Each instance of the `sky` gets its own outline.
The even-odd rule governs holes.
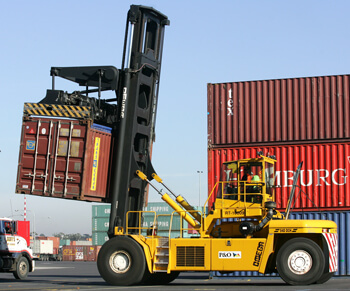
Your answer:
[[[216,83],[345,74],[350,72],[349,42],[350,26],[348,19],[350,1],[299,1],[238,1],[234,0],[170,1],[145,0],[141,2],[112,0],[106,1],[77,0],[45,1],[10,1],[0,0],[1,7],[0,14],[0,97],[3,105],[0,116],[0,217],[23,218],[24,196],[15,193],[23,102],[39,102],[51,87],[50,67],[55,66],[88,66],[111,65],[121,68],[125,25],[127,12],[131,4],[139,4],[153,7],[169,17],[170,23],[165,32],[165,36],[156,127],[156,141],[153,148],[152,163],[158,174],[175,193],[183,195],[192,205],[203,204],[208,194],[207,179],[207,83]],[[51,235],[58,232],[71,233],[91,233],[91,203],[39,197],[27,195],[27,217],[31,220],[36,232]],[[56,78],[56,88],[69,91],[79,89],[72,83]],[[160,196],[152,191],[149,202],[160,202]]]

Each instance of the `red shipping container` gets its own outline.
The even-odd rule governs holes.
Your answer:
[[[49,197],[53,197],[89,201],[104,202],[108,200],[107,193],[108,173],[111,143],[111,129],[103,126],[92,124],[86,121],[80,121],[73,119],[31,118],[25,118],[23,122],[22,129],[20,150],[16,189],[16,193],[29,194]]]
[[[96,261],[97,255],[96,256],[97,250],[98,250],[96,246],[80,246],[74,245],[76,246],[63,246],[62,253],[63,257],[63,261]]]
[[[308,211],[325,210],[350,210],[350,185],[348,179],[348,173],[350,173],[350,142],[345,143],[314,144],[300,145],[279,145],[248,147],[244,147],[213,149],[208,151],[208,193],[210,194],[215,184],[220,178],[221,164],[226,161],[257,157],[257,151],[263,151],[264,155],[275,155],[277,160],[276,166],[275,185],[279,185],[282,187],[276,189],[275,193],[277,206],[280,211],[286,208],[288,199],[293,182],[292,177],[299,163],[303,160],[303,166],[300,175],[300,181],[301,189],[308,195],[309,199],[303,194],[296,190],[296,203],[294,209],[299,211],[304,210]],[[211,206],[215,199],[215,196],[212,196],[209,203]]]
[[[331,140],[343,141],[350,138],[350,75],[340,75],[336,76],[329,76],[268,80],[212,84],[208,84],[208,148],[219,146],[228,147],[240,145],[249,146],[253,144],[280,143],[304,143],[313,142],[322,143]]]

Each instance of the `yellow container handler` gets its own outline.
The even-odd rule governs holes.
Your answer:
[[[206,213],[196,210],[181,196],[176,196],[157,175],[153,174],[155,180],[165,186],[169,193],[175,196],[175,201],[167,194],[162,194],[147,178],[143,173],[138,171],[137,175],[151,185],[174,210],[170,220],[169,236],[157,236],[157,216],[155,212],[153,227],[147,229],[142,226],[142,211],[128,212],[127,217],[126,229],[119,227],[115,229],[115,236],[102,246],[97,261],[99,272],[104,279],[112,285],[165,284],[175,279],[181,271],[218,271],[222,272],[245,271],[256,271],[262,274],[278,273],[285,282],[292,285],[303,285],[327,282],[337,270],[337,226],[335,222],[324,220],[288,220],[290,207],[298,180],[301,164],[295,173],[293,186],[285,216],[276,210],[274,199],[275,181],[275,158],[261,155],[257,158],[225,162],[222,169],[222,177],[210,194],[204,206],[205,210],[212,195],[216,196],[215,202]],[[171,222],[173,215],[180,215],[188,224],[187,229],[181,224],[180,237],[171,238]],[[139,220],[139,227],[128,227],[128,218],[137,215]]]

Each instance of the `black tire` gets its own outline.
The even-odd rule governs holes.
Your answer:
[[[179,276],[180,272],[178,272],[174,271],[169,274],[167,273],[156,273],[150,274],[147,278],[143,283],[145,284],[152,285],[166,285],[173,281]]]
[[[334,274],[334,272],[331,273],[327,272],[329,273],[324,273],[319,280],[316,281],[317,284],[322,284],[326,282],[332,278]]]
[[[16,264],[16,269],[13,273],[13,274],[16,279],[20,279],[20,280],[24,279],[28,276],[29,270],[29,263],[27,258],[22,256],[22,257],[19,258]]]
[[[141,246],[134,240],[125,236],[118,236],[109,240],[103,245],[98,254],[97,263],[98,270],[102,278],[109,284],[118,286],[124,286],[135,285],[141,282],[145,275],[147,266],[143,250]]]
[[[321,277],[324,271],[325,265],[325,258],[322,249],[312,240],[305,238],[293,238],[295,239],[288,240],[280,249],[277,254],[276,265],[277,263],[277,270],[282,279],[287,283],[293,285],[308,285],[317,282]]]

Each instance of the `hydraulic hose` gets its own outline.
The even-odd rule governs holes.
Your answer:
[[[259,224],[255,225],[254,223],[250,222],[242,222],[239,227],[240,232],[246,237],[253,234],[253,233],[261,231],[272,218],[274,214],[274,210],[276,207],[276,203],[272,201],[270,201],[265,203],[265,208],[267,209],[267,213],[266,215]]]
[[[272,219],[273,215],[273,209],[268,209],[267,215],[264,218],[258,225],[255,225],[254,230],[254,232],[258,232],[262,230],[265,225]]]

